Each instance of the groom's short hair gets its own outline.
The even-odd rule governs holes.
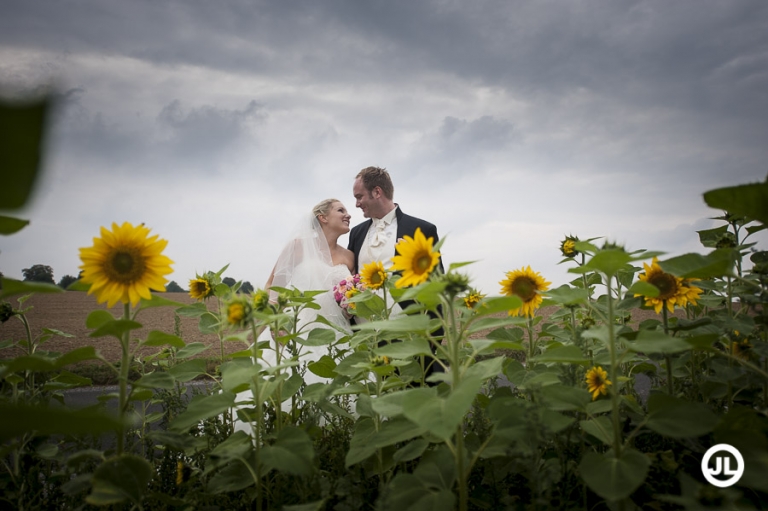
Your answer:
[[[394,187],[389,174],[385,168],[371,166],[362,169],[355,178],[360,178],[366,190],[370,193],[375,187],[379,186],[386,198],[393,201]]]

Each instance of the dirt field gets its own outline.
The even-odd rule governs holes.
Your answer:
[[[97,304],[94,296],[89,296],[84,292],[69,291],[64,293],[52,294],[36,294],[24,303],[24,307],[34,307],[26,314],[34,337],[40,336],[43,328],[55,329],[75,336],[70,338],[55,336],[42,345],[40,349],[63,353],[82,346],[93,345],[109,361],[119,361],[121,351],[117,340],[111,337],[93,338],[89,337],[90,330],[85,326],[85,320],[90,312],[97,309],[106,309],[106,304]],[[132,331],[132,339],[145,339],[150,331],[155,330],[174,334],[174,307],[159,307],[142,310],[136,319],[144,328]],[[199,356],[214,358],[219,355],[219,344],[218,337],[214,335],[203,335],[198,328],[198,318],[181,317],[181,337],[186,343],[203,342],[211,347]],[[26,336],[22,322],[15,317],[0,325],[0,341],[22,339]],[[195,301],[186,293],[165,293],[161,296],[174,301],[189,304]],[[229,353],[242,350],[245,346],[238,343],[225,343],[225,351]],[[155,353],[161,348],[155,347],[147,347],[140,350],[141,356]],[[118,304],[109,311],[118,319],[122,314],[122,305]],[[0,353],[0,358],[8,358],[21,353],[3,349]],[[208,300],[209,309],[217,310],[218,306],[215,300]],[[19,307],[15,296],[10,300],[15,309]]]
[[[117,340],[111,337],[95,338],[88,337],[90,331],[85,325],[86,318],[91,311],[97,309],[106,309],[105,303],[98,305],[95,298],[83,292],[70,291],[57,294],[36,294],[24,303],[25,307],[33,307],[27,314],[33,337],[39,336],[44,328],[52,328],[74,336],[70,338],[55,336],[42,345],[40,349],[63,353],[82,346],[93,345],[109,361],[119,361],[121,351]],[[174,307],[160,307],[142,310],[136,319],[144,328],[132,332],[132,339],[145,339],[150,331],[155,330],[174,334]],[[197,318],[181,317],[181,337],[186,343],[203,342],[210,348],[198,356],[216,359],[219,354],[219,341],[217,336],[203,334],[199,331]],[[0,324],[0,341],[24,339],[25,335],[23,324],[16,318],[12,318],[7,322]],[[165,298],[186,304],[195,302],[187,293],[163,293]],[[648,318],[659,317],[653,311],[637,310],[632,313],[633,322]],[[243,344],[228,341],[225,345],[225,353],[232,353],[246,348]],[[9,358],[20,355],[20,351],[0,350],[0,358]],[[156,352],[161,348],[147,347],[140,350],[139,355],[148,355]],[[109,311],[117,318],[122,314],[122,305],[118,304]],[[547,317],[556,307],[545,307],[536,313]],[[216,300],[209,300],[208,305],[211,310],[218,310]],[[14,296],[11,301],[15,309],[19,307]]]

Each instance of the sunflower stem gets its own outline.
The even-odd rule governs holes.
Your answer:
[[[130,358],[129,347],[130,331],[126,330],[122,335],[121,344],[121,358],[118,381],[119,385],[118,414],[120,423],[117,440],[117,455],[121,455],[124,450],[125,432],[124,421],[128,396],[127,387],[129,374]],[[123,319],[129,320],[131,316],[130,303],[124,303],[124,310]]]
[[[664,354],[665,359],[667,380],[667,390],[669,395],[674,395],[674,385],[672,371],[672,363],[671,358],[669,354]],[[662,311],[663,325],[664,333],[668,335],[669,329],[668,322],[667,301],[668,300],[664,299],[662,305]]]
[[[619,412],[619,396],[617,388],[617,374],[618,374],[616,349],[614,335],[614,306],[610,283],[610,277],[609,275],[607,289],[608,295],[607,299],[608,311],[608,344],[611,362],[610,369],[610,380],[613,384],[613,389],[610,394],[611,395],[612,411],[613,443],[614,455],[617,459],[620,458],[622,448]]]

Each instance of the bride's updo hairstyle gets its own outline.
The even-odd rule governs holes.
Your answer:
[[[321,215],[326,215],[329,213],[333,203],[336,202],[341,202],[337,199],[333,198],[329,198],[322,201],[315,206],[312,211],[314,217]]]

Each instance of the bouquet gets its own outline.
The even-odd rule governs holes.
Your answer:
[[[363,291],[366,288],[362,282],[359,274],[355,274],[347,277],[334,286],[333,291],[334,297],[337,303],[346,313],[351,314],[355,308],[355,303],[349,303],[349,299]]]

